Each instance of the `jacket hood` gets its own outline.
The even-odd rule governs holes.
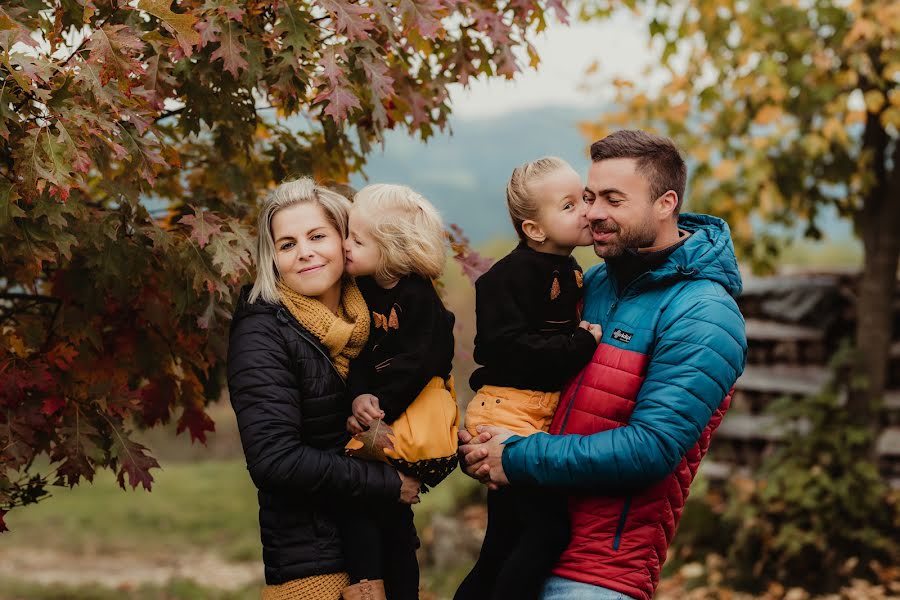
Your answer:
[[[684,213],[679,216],[678,227],[693,234],[678,249],[674,251],[662,265],[640,279],[640,287],[651,286],[665,280],[676,278],[703,279],[720,283],[733,298],[739,296],[742,290],[742,281],[728,225],[724,220],[709,215]]]

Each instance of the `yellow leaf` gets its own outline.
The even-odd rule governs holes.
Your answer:
[[[754,121],[759,124],[764,125],[770,124],[782,116],[783,112],[781,108],[774,105],[768,104],[757,112]]]
[[[830,118],[823,125],[822,131],[826,139],[833,140],[837,140],[843,142],[847,142],[847,135],[841,122],[835,118]]]
[[[895,63],[890,63],[885,66],[882,72],[883,76],[886,80],[895,80],[900,79],[900,62],[893,62]]]
[[[9,345],[9,349],[17,356],[21,358],[25,358],[27,354],[24,344],[22,339],[14,335],[10,335],[7,339]]]
[[[885,102],[884,94],[879,90],[869,90],[864,95],[865,102],[868,112],[874,114],[879,113]]]
[[[846,48],[853,45],[858,41],[862,41],[864,42],[874,38],[877,32],[875,23],[865,19],[858,19],[847,35],[844,40],[844,47]]]
[[[892,89],[888,94],[889,101],[892,106],[900,106],[900,89]]]
[[[888,108],[881,114],[880,119],[883,126],[887,128],[892,125],[895,128],[900,129],[900,109],[896,106],[892,106]]]
[[[200,34],[192,28],[197,20],[191,13],[174,13],[170,8],[171,2],[167,0],[139,0],[138,8],[160,19],[167,28],[174,33],[182,49],[186,55],[190,56],[194,47],[200,43]]]
[[[720,181],[731,179],[737,173],[737,164],[735,161],[727,159],[722,159],[712,172],[713,177]]]

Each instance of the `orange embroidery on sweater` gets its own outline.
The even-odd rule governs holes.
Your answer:
[[[582,288],[583,286],[583,275],[581,271],[577,270],[574,271],[575,279],[578,288]]]
[[[396,308],[392,307],[386,329],[389,327],[393,329],[399,329],[399,322],[397,313]]]
[[[554,277],[551,288],[550,295],[550,299],[554,300],[560,296],[561,290],[559,282],[557,276],[559,272],[554,272]]]
[[[373,311],[372,314],[374,326],[377,329],[384,329],[384,331],[388,331],[388,322],[387,318],[383,315]]]

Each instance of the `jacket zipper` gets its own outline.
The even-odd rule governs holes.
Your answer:
[[[630,495],[626,497],[614,537],[613,544],[613,550],[618,550],[621,542],[621,537],[629,510],[632,498]]]
[[[346,386],[344,379],[339,373],[330,356],[325,353],[321,348],[319,344],[310,339],[300,328],[296,327],[287,315],[283,314],[280,308],[278,314],[280,319],[287,324],[302,338],[308,342],[326,359],[342,383]]]

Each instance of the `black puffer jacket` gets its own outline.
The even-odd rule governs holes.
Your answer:
[[[272,585],[312,575],[336,572],[343,569],[341,545],[335,525],[328,513],[328,505],[341,498],[357,497],[378,500],[397,500],[400,494],[400,478],[387,464],[352,459],[343,455],[343,446],[349,438],[344,426],[349,410],[345,394],[345,384],[335,370],[324,347],[283,308],[260,300],[248,305],[244,289],[232,322],[227,368],[231,402],[236,414],[248,469],[258,490],[259,514],[266,582]]]

